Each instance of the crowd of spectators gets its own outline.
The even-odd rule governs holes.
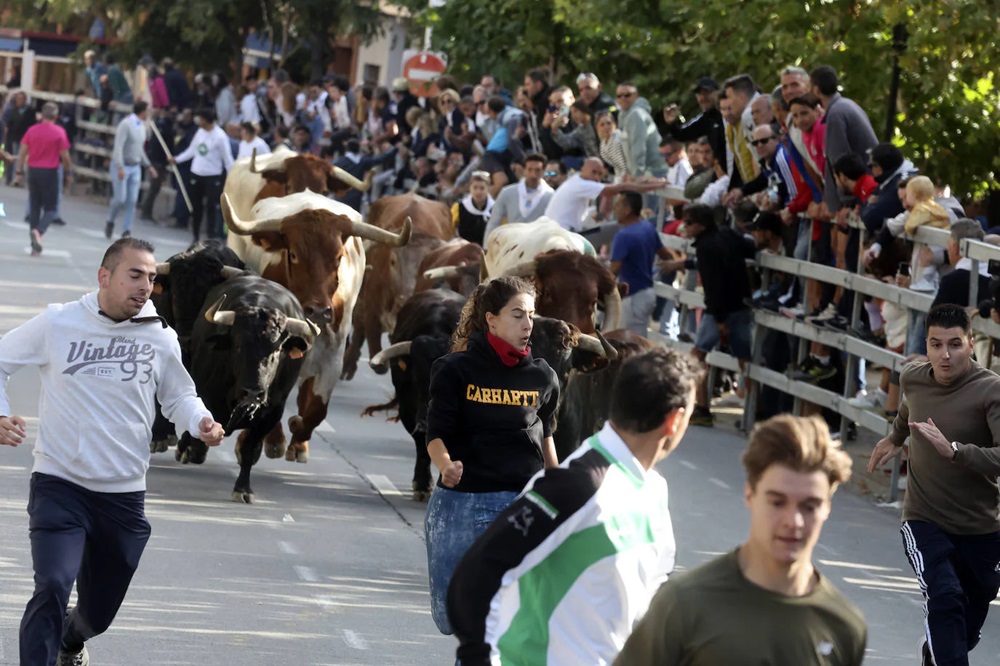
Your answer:
[[[530,70],[512,91],[490,73],[465,84],[446,74],[436,79],[432,97],[418,98],[405,78],[386,86],[355,84],[336,74],[298,83],[281,69],[266,77],[254,71],[234,82],[218,71],[188,78],[169,61],[143,61],[149,93],[135,96],[112,57],[86,54],[90,93],[107,108],[112,100],[150,99],[153,117],[173,156],[183,153],[207,118],[228,135],[234,159],[282,146],[325,159],[360,178],[371,168],[379,170],[371,192],[350,191],[343,200],[362,211],[376,197],[411,192],[448,204],[458,235],[482,245],[498,226],[546,217],[584,235],[611,224],[613,237],[620,217],[652,219],[661,200],[666,202],[659,231],[695,238],[695,253],[659,262],[658,280],[705,291],[705,312],[682,317],[677,304],[643,295],[664,334],[694,343],[701,357],[722,343],[744,361],[749,359],[753,308],[763,308],[828,329],[846,332],[903,354],[923,354],[922,315],[865,297],[860,324],[854,325],[852,291],[791,276],[778,276],[764,286],[755,272],[743,280],[741,259],[760,250],[856,272],[859,264],[871,276],[919,292],[936,294],[935,303],[966,301],[969,263],[957,252],[962,238],[992,238],[985,218],[972,220],[944,184],[931,182],[893,143],[880,143],[864,109],[843,94],[837,72],[830,66],[781,68],[764,86],[745,73],[722,79],[703,77],[692,83],[699,114],[685,122],[676,103],[657,112],[635,84],[625,81],[606,89],[597,76],[585,71],[564,86],[542,68]],[[805,381],[831,386],[844,381],[839,353],[814,343],[805,362],[792,364],[791,345],[768,341],[765,363]],[[16,152],[20,136],[35,119],[24,94],[14,92],[3,110],[2,125],[7,152]],[[881,386],[859,393],[856,404],[894,412],[899,385],[888,371]],[[152,140],[146,148],[158,174],[143,201],[142,216],[150,220],[170,155]],[[914,247],[904,236],[923,225],[950,229],[955,248]],[[703,390],[694,422],[709,426],[713,419]],[[765,391],[760,406],[765,415],[788,407]],[[186,208],[179,203],[173,216],[180,227],[188,225]],[[615,196],[631,192],[647,194],[615,202]],[[609,241],[604,257],[613,264],[615,249]],[[988,269],[982,265],[980,278],[988,291]],[[636,256],[662,255],[658,246]],[[781,338],[774,330],[757,330],[757,334]]]

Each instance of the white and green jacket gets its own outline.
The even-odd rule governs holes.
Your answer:
[[[644,469],[611,426],[607,425],[559,466],[539,473],[464,556],[452,578],[448,595],[448,614],[460,644],[457,653],[461,666],[503,665],[508,666],[594,666],[612,663],[659,587],[674,567],[675,549],[666,481],[657,471]]]

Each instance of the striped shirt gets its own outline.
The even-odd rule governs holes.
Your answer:
[[[611,664],[645,611],[654,593],[674,567],[675,548],[666,481],[657,471],[644,469],[609,423],[559,466],[535,475],[522,494],[475,543],[457,567],[449,589],[448,612],[460,644],[458,656],[464,666],[499,664],[506,666],[567,666]]]

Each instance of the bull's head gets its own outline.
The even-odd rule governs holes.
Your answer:
[[[205,320],[228,329],[228,341],[235,380],[231,389],[234,407],[225,431],[229,432],[247,427],[257,411],[268,403],[270,389],[277,375],[282,362],[300,362],[321,330],[313,323],[299,318],[289,317],[280,311],[261,307],[241,306],[233,310],[221,309],[225,299],[224,295],[205,312]]]
[[[238,219],[227,195],[223,193],[221,203],[223,216],[230,230],[235,234],[252,236],[253,242],[270,252],[284,252],[284,274],[277,280],[289,288],[300,300],[307,318],[323,326],[334,321],[333,298],[339,284],[338,272],[344,249],[344,237],[353,236],[396,247],[408,244],[413,223],[407,218],[400,233],[394,233],[321,207],[303,210],[283,218],[246,221]]]
[[[373,173],[369,171],[363,182],[341,168],[331,165],[322,159],[312,155],[295,155],[282,159],[270,159],[264,164],[258,164],[255,149],[251,156],[249,168],[251,173],[259,174],[269,181],[285,184],[285,194],[289,194],[309,190],[322,193],[331,192],[341,195],[353,188],[366,192],[370,188]]]
[[[582,332],[595,332],[594,320],[597,303],[604,304],[604,322],[602,329],[606,331],[617,329],[620,323],[622,304],[620,292],[612,274],[594,258],[571,251],[555,251],[539,255],[535,259],[518,264],[507,270],[506,274],[534,280],[539,289],[536,305],[538,312],[548,317],[558,318],[576,325]],[[571,258],[572,266],[564,266],[565,258]]]

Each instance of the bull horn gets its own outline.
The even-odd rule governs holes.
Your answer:
[[[365,192],[368,188],[365,183],[343,169],[336,166],[331,166],[331,175],[342,182],[349,185],[354,188]]]
[[[587,334],[580,333],[578,339],[577,348],[587,352],[595,354],[613,360],[617,357],[617,351],[598,333],[597,337]]]
[[[433,281],[459,277],[459,267],[455,266],[444,266],[442,267],[438,267],[427,270],[422,274],[425,279]]]
[[[228,194],[223,193],[220,200],[222,214],[227,226],[229,230],[238,235],[247,235],[267,231],[281,231],[282,219],[270,220],[272,219],[249,222],[240,220],[233,209]]]
[[[220,310],[221,307],[227,296],[224,294],[206,311],[205,318],[208,322],[220,325],[231,326],[235,323],[235,312],[230,310]]]
[[[156,274],[163,276],[169,275],[170,271],[170,262],[162,262],[156,264]]]
[[[622,304],[621,296],[616,286],[614,286],[603,296],[605,316],[603,329],[610,331],[618,328],[620,323]]]
[[[296,318],[287,318],[285,328],[286,331],[293,335],[308,339],[312,339],[320,335],[321,330],[314,322]]]
[[[513,266],[504,272],[505,275],[519,277],[533,277],[536,272],[536,263],[533,259],[529,261],[522,262]]]
[[[286,164],[285,160],[274,160],[262,169],[258,169],[256,163],[256,149],[254,149],[251,155],[250,166],[250,172],[256,174],[261,174],[273,171],[284,172],[286,169]]]
[[[372,358],[369,363],[371,367],[380,367],[386,365],[391,360],[398,357],[405,356],[410,354],[412,341],[405,341],[394,344],[378,353]]]
[[[243,270],[236,267],[228,266],[223,266],[220,271],[221,277],[225,280],[231,279],[235,277],[241,276],[244,272]]]
[[[398,234],[364,222],[352,222],[350,234],[364,239],[382,243],[392,246],[397,247],[405,246],[410,240],[412,229],[412,219],[408,216],[404,221],[402,229]]]

